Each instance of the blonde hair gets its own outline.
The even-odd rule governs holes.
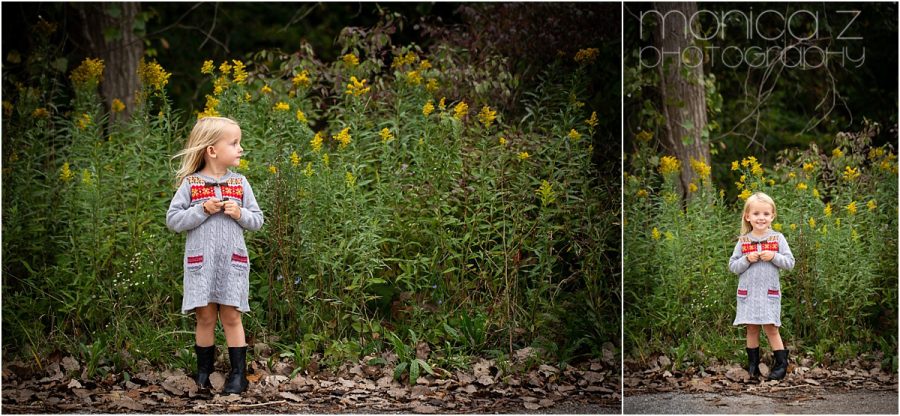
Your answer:
[[[753,229],[752,226],[745,218],[752,203],[765,203],[771,205],[773,212],[773,221],[777,213],[776,205],[773,199],[766,194],[761,192],[757,192],[749,196],[745,202],[741,219],[741,236],[749,232]]]
[[[184,149],[173,157],[173,160],[182,156],[182,163],[176,174],[176,186],[180,186],[184,178],[203,168],[205,163],[203,156],[208,146],[214,146],[228,126],[233,125],[240,127],[237,122],[229,118],[223,117],[205,117],[198,120],[194,126],[190,134]]]

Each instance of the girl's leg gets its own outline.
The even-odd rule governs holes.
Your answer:
[[[241,313],[233,306],[221,305],[219,312],[219,316],[221,320],[225,334],[226,340],[228,347],[243,347],[247,345],[241,319]]]
[[[759,343],[760,325],[756,325],[748,324],[747,329],[746,348],[759,348]]]
[[[214,345],[214,333],[217,316],[217,311],[218,305],[214,303],[211,303],[206,306],[195,308],[195,312],[197,321],[196,327],[195,338],[196,345],[202,347],[208,347]]]
[[[778,327],[773,324],[767,324],[763,326],[770,345],[773,351],[783,350],[784,346],[778,330]]]

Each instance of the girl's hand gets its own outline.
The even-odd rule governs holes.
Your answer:
[[[746,255],[747,258],[750,263],[754,263],[758,261],[760,257],[760,253],[758,252],[751,252]]]
[[[760,253],[759,254],[759,258],[764,261],[770,261],[774,258],[775,252],[773,251],[764,251]]]
[[[212,215],[218,212],[222,209],[223,202],[214,197],[212,197],[202,204],[205,211],[208,215]]]
[[[239,220],[241,216],[241,209],[236,202],[228,200],[224,202],[224,208],[225,214],[231,217],[236,220]]]

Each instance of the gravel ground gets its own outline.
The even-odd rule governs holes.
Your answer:
[[[624,414],[894,414],[898,414],[898,394],[896,390],[880,391],[865,390],[843,391],[827,391],[822,389],[814,392],[794,392],[787,396],[773,397],[747,393],[735,395],[728,395],[712,393],[691,393],[675,392],[629,395],[624,397]]]

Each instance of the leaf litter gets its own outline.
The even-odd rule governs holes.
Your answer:
[[[256,344],[253,349],[261,354],[248,364],[249,390],[242,395],[221,395],[228,368],[226,363],[219,361],[210,377],[213,388],[210,392],[200,390],[189,374],[182,369],[156,370],[145,361],[140,361],[134,374],[108,372],[104,377],[86,378],[86,365],[73,357],[54,354],[47,360],[54,360],[37,369],[17,360],[4,362],[2,370],[2,408],[6,413],[110,412],[115,413],[171,413],[237,411],[242,412],[296,412],[325,413],[361,411],[376,412],[398,411],[427,414],[453,412],[488,413],[548,409],[560,404],[583,403],[617,410],[621,402],[619,391],[619,364],[611,352],[599,358],[560,368],[549,364],[528,365],[535,352],[531,347],[515,351],[508,366],[498,366],[496,360],[476,359],[469,371],[434,368],[436,375],[421,375],[415,385],[410,386],[406,377],[399,382],[393,378],[395,358],[389,353],[364,357],[356,363],[347,363],[335,369],[322,371],[313,365],[295,372],[289,359],[266,358],[263,354],[272,354],[268,346]],[[417,356],[428,356],[427,345],[418,345]],[[371,359],[383,358],[386,365],[368,365]]]

